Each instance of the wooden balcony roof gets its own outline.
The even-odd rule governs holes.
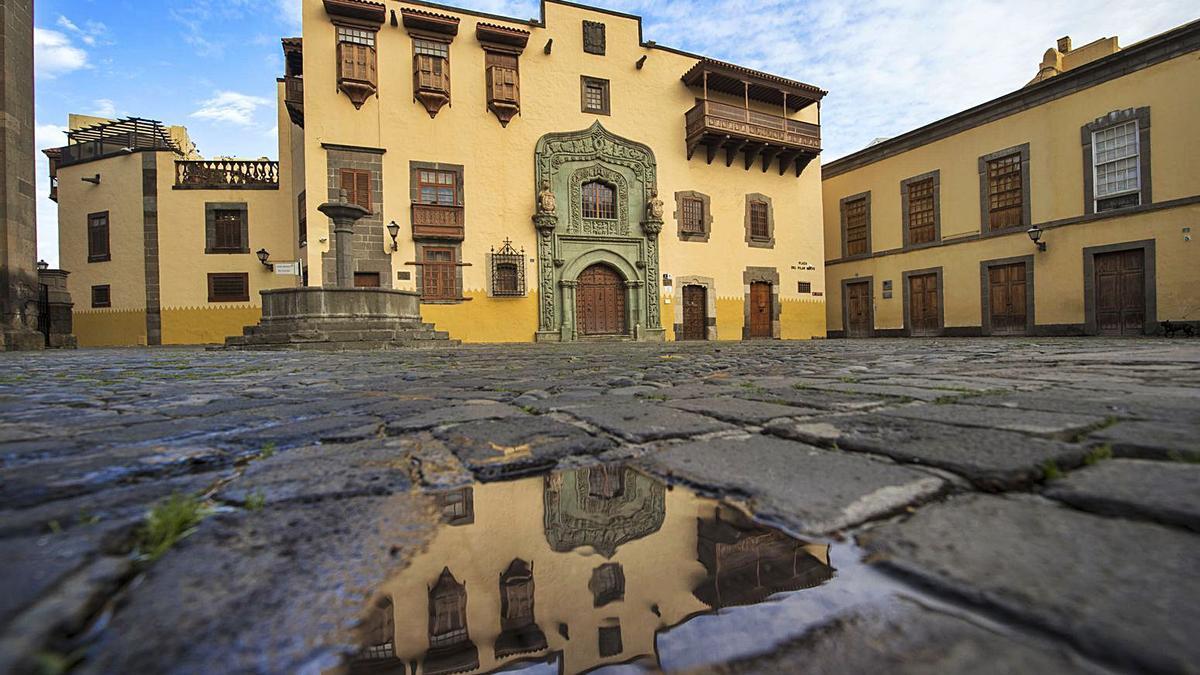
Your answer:
[[[812,85],[709,58],[703,58],[684,75],[682,81],[690,87],[707,87],[707,91],[715,91],[739,97],[744,97],[782,107],[785,101],[789,112],[795,112],[821,100],[828,92]]]
[[[324,0],[324,7],[328,15],[363,23],[365,25],[382,25],[386,17],[386,6],[381,2],[374,2],[370,0]]]

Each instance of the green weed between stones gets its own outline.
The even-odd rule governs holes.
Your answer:
[[[1046,481],[1051,481],[1060,479],[1063,475],[1061,471],[1054,460],[1046,460],[1042,466],[1043,476]]]
[[[266,498],[264,494],[258,491],[255,491],[246,498],[245,505],[246,509],[250,511],[261,511],[265,506],[266,502]]]
[[[208,515],[209,511],[198,497],[176,494],[161,502],[152,508],[138,533],[136,549],[138,559],[147,562],[155,561],[163,555],[179,541],[193,533],[197,525]]]
[[[80,664],[84,655],[84,650],[80,650],[67,654],[51,651],[38,652],[33,658],[34,672],[40,675],[60,675],[68,672]]]
[[[265,460],[273,456],[276,452],[277,447],[275,442],[268,442],[263,447],[257,459]]]
[[[1113,458],[1113,452],[1110,444],[1104,444],[1094,448],[1085,456],[1084,461],[1085,465],[1091,466],[1101,461],[1107,460]]]

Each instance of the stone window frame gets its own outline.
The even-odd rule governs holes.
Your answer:
[[[674,278],[674,288],[679,289],[674,311],[674,323],[673,328],[676,341],[681,341],[679,337],[683,330],[683,289],[688,286],[700,286],[705,288],[706,292],[706,332],[705,341],[718,341],[717,318],[717,300],[715,280],[711,277],[692,275],[684,275]]]
[[[424,270],[419,270],[414,279],[416,291],[421,297],[419,301],[421,304],[438,305],[458,304],[471,300],[463,296],[464,290],[463,268],[469,264],[464,263],[462,257],[462,242],[454,241],[442,241],[429,239],[415,240],[416,262],[411,264],[421,269],[425,256],[425,249],[429,248],[453,250],[455,268],[455,286],[456,298],[424,298]]]
[[[109,211],[101,211],[87,214],[87,243],[88,249],[87,262],[91,263],[111,261],[111,220]],[[101,219],[104,221],[103,230],[103,253],[96,252],[100,249],[93,240],[94,232],[101,228],[93,223]]]
[[[677,225],[677,233],[680,241],[693,242],[708,242],[712,231],[713,218],[711,206],[711,198],[706,194],[696,191],[679,191],[674,193],[676,206],[674,215]],[[702,201],[703,217],[703,233],[698,233],[685,231],[683,221],[683,201],[686,198]]]
[[[982,335],[991,336],[991,325],[990,268],[1022,263],[1025,267],[1026,303],[1026,329],[1025,336],[1032,336],[1036,335],[1035,307],[1035,257],[1031,255],[1025,255],[996,259],[984,260],[980,262],[981,300],[981,317]]]
[[[1115,110],[1081,126],[1081,138],[1083,161],[1084,195],[1084,215],[1096,215],[1095,180],[1093,142],[1096,132],[1132,121],[1137,123],[1139,154],[1138,163],[1140,187],[1138,192],[1140,204],[1106,210],[1100,213],[1115,213],[1138,207],[1152,204],[1151,157],[1151,110],[1149,106],[1120,110]]]
[[[771,330],[771,339],[776,340],[781,339],[781,293],[780,276],[778,270],[773,267],[752,267],[745,268],[743,273],[744,301],[742,340],[751,340],[750,334],[751,284],[755,282],[765,282],[771,284],[772,303]]]
[[[1008,235],[1032,227],[1031,208],[1032,200],[1030,166],[1030,142],[1021,144],[986,154],[978,158],[980,211],[980,237]],[[989,208],[989,182],[987,172],[987,166],[990,161],[1002,158],[1014,154],[1019,154],[1022,174],[1022,225],[994,230],[990,227]]]
[[[581,100],[581,112],[588,114],[611,116],[611,82],[607,79],[585,75],[581,75],[581,86],[580,90]],[[601,86],[603,92],[601,108],[595,109],[588,107],[587,100],[587,89],[589,84]]]
[[[1156,240],[1148,239],[1083,248],[1084,331],[1086,335],[1099,335],[1096,315],[1097,295],[1095,287],[1095,257],[1102,254],[1135,250],[1143,250],[1144,318],[1144,335],[1153,335],[1157,333],[1159,325],[1157,310]]]
[[[107,284],[91,285],[91,308],[112,308],[111,295],[111,285]],[[97,292],[103,290],[103,300],[98,299]]]
[[[843,260],[850,260],[870,257],[873,251],[872,224],[872,192],[868,190],[841,198],[839,202],[841,251]],[[866,248],[862,254],[849,255],[848,248],[848,237],[847,204],[859,200],[865,200],[866,214]]]
[[[936,336],[920,336],[924,337],[940,337],[946,335],[945,312],[945,298],[943,266],[939,266],[913,270],[902,271],[903,330],[905,337],[913,337],[910,313],[911,309],[910,298],[911,287],[909,280],[913,276],[935,275],[939,306],[938,313],[938,331]]]
[[[248,204],[244,202],[206,202],[204,206],[205,210],[205,254],[245,254],[250,252],[248,225]],[[216,216],[218,211],[233,212],[239,212],[241,216],[240,248],[234,249],[216,248]]]
[[[773,249],[775,245],[775,223],[773,201],[770,196],[760,193],[750,193],[745,196],[744,219],[745,241],[748,246],[755,248]],[[760,239],[752,237],[751,210],[751,204],[766,204],[767,212],[768,238]]]
[[[375,148],[327,143],[322,143],[322,148],[326,150],[327,182],[326,201],[336,201],[340,198],[341,186],[341,169],[354,169],[368,171],[370,175],[369,186],[372,212],[355,223],[354,242],[355,255],[353,272],[379,272],[382,288],[393,288],[393,266],[390,239],[387,234],[383,217],[386,210],[383,187],[383,156],[387,150]],[[336,254],[333,237],[330,231],[328,249],[321,253],[324,284],[332,284],[336,278]],[[331,228],[330,224],[322,228]]]
[[[907,251],[940,245],[942,238],[940,211],[940,170],[937,169],[905,179],[900,182],[903,248]],[[910,186],[931,179],[933,183],[933,215],[934,237],[931,242],[911,243],[910,238]],[[868,214],[868,243],[870,243],[870,218]],[[868,255],[871,249],[868,245]]]

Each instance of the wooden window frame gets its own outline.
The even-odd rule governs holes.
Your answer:
[[[872,204],[871,191],[843,197],[839,203],[841,227],[841,247],[843,259],[849,259],[869,257],[872,251],[872,228],[871,224]],[[850,224],[851,210],[861,201],[865,210],[865,220],[863,225],[865,234],[863,239],[864,245],[864,251],[856,253],[851,253]]]
[[[912,249],[938,245],[941,241],[940,202],[940,170],[935,170],[902,180],[900,184],[903,243],[904,249]],[[930,183],[932,206],[932,223],[933,237],[930,241],[914,242],[913,231],[914,209],[913,190],[921,187],[926,182]]]
[[[581,187],[581,214],[584,219],[595,220],[617,220],[618,192],[616,187],[602,180],[596,179],[583,183]],[[599,198],[604,195],[594,190],[589,190],[589,186],[600,186],[607,190],[609,198],[606,203]],[[594,209],[590,216],[588,210],[589,196],[593,196],[592,203]]]
[[[339,173],[339,188],[346,191],[348,202],[361,206],[373,214],[373,179],[372,170],[366,169],[340,168]]]
[[[749,205],[750,227],[750,237],[755,240],[761,241],[765,241],[770,238],[769,215],[769,208],[765,203],[759,202],[751,202]]]
[[[589,114],[606,115],[611,115],[611,85],[610,80],[588,76],[581,76],[581,112]],[[601,106],[597,108],[590,107],[588,100],[588,92],[589,86],[598,87],[601,91]]]
[[[487,80],[489,106],[510,106],[519,112],[520,100],[520,62],[519,55],[495,50],[485,50],[485,65]],[[512,86],[511,96],[497,90],[497,74],[511,71],[513,83],[501,82],[500,86]]]
[[[378,27],[335,21],[335,39],[337,47],[337,62],[336,71],[338,88],[350,98],[356,109],[360,109],[367,99],[378,92]],[[365,39],[361,34],[371,36]]]
[[[1031,227],[1030,157],[1030,145],[1027,143],[984,155],[978,159],[980,187],[980,236],[992,236],[1012,233]],[[990,177],[990,169],[994,163],[1004,160],[1010,160],[1015,157],[1020,173],[1018,184],[1021,195],[1020,207],[1006,207],[1018,210],[1020,215],[1019,222],[1001,227],[993,227],[993,213],[998,213],[1003,209],[991,207],[993,182]]]
[[[415,173],[416,189],[416,204],[443,206],[461,206],[459,195],[459,173],[453,170],[426,168],[424,169],[416,169]],[[432,182],[425,180],[424,173],[431,173],[451,177],[451,182],[446,183],[436,180]],[[452,193],[452,200],[449,204],[440,200],[440,191],[450,189]],[[426,189],[434,190],[438,197],[433,201],[429,201],[424,198],[424,193]]]
[[[413,88],[414,99],[423,105],[431,118],[435,118],[443,106],[452,103],[452,85],[450,51],[452,37],[438,34],[409,30],[412,38]]]
[[[111,286],[107,284],[91,285],[91,308],[111,308],[112,304],[111,299]],[[97,292],[103,289],[104,300],[97,300]]]
[[[106,262],[111,260],[111,223],[108,211],[87,214],[87,240],[88,250],[87,263]],[[103,225],[96,224],[102,219]]]
[[[248,273],[208,273],[207,277],[208,283],[208,303],[226,303],[249,302],[250,298],[249,285],[249,277]],[[240,295],[235,296],[229,295],[218,295],[215,287],[218,280],[223,278],[226,279],[239,278],[242,283],[243,291]]]
[[[459,279],[459,252],[457,246],[422,245],[420,249],[421,282],[421,302],[456,302],[462,300],[461,283]],[[436,294],[431,294],[428,281],[431,267],[442,268],[442,274],[447,267],[450,271],[450,284],[443,292]],[[448,252],[450,256],[450,261],[429,261],[430,252]],[[439,290],[448,285],[439,283]]]
[[[250,252],[248,225],[248,206],[245,202],[233,203],[222,203],[206,202],[205,207],[205,254],[245,254]],[[226,221],[225,225],[231,222],[236,225],[237,233],[236,242],[221,242],[220,229],[222,222],[222,216],[235,215],[237,221]]]
[[[674,215],[677,225],[677,236],[681,241],[698,242],[707,242],[711,234],[713,219],[710,196],[696,191],[681,191],[675,193],[675,199],[676,209]],[[694,229],[684,222],[687,217],[687,203],[691,201],[699,202],[701,209],[700,229]]]
[[[1113,111],[1086,124],[1081,127],[1081,139],[1083,154],[1084,182],[1084,215],[1124,211],[1152,204],[1151,147],[1151,123],[1150,106]],[[1136,123],[1136,133],[1139,187],[1137,191],[1097,198],[1096,191],[1097,172],[1095,152],[1095,138],[1098,133],[1131,122]],[[1128,203],[1131,196],[1136,196],[1136,204]]]

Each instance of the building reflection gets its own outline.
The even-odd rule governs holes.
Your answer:
[[[485,673],[512,668],[524,661],[557,662],[559,672],[576,673],[611,664],[636,662],[657,667],[656,635],[695,617],[735,606],[761,602],[775,593],[812,587],[832,578],[827,546],[808,544],[756,524],[739,512],[681,489],[669,491],[660,483],[630,467],[581,468],[545,477],[482,485],[437,496],[448,526],[439,530],[427,551],[414,559],[407,570],[386,584],[361,630],[364,647],[350,669],[355,673],[387,672],[420,674]]]

